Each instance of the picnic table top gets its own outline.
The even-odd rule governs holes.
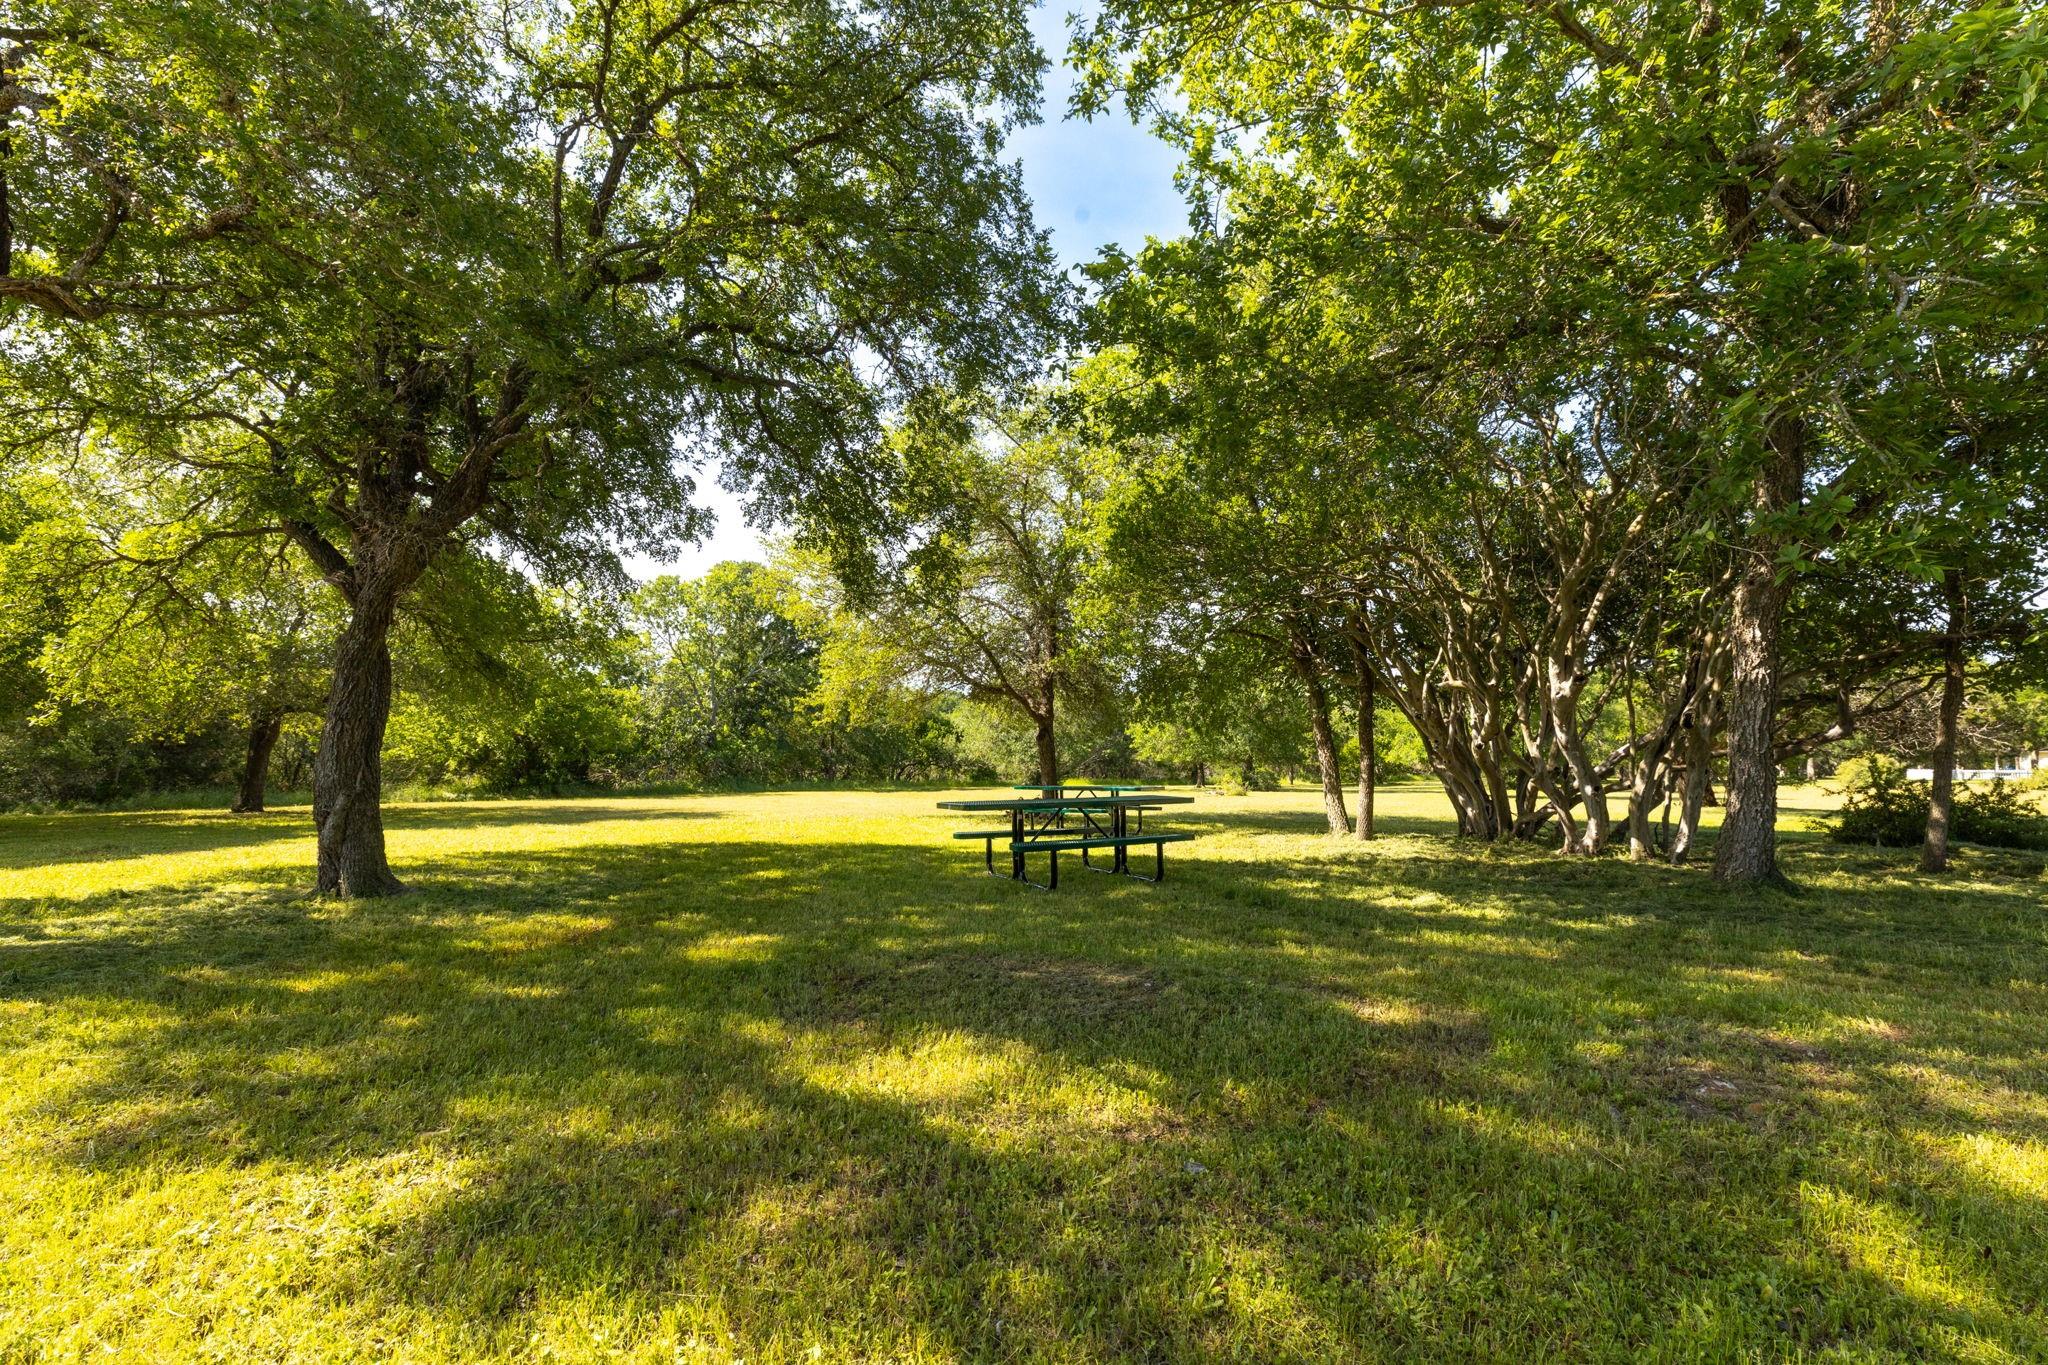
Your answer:
[[[993,799],[942,801],[935,804],[939,809],[970,811],[1008,811],[1103,810],[1121,806],[1176,804],[1193,804],[1194,797],[1151,794],[1140,795],[1110,796],[1076,799]]]
[[[1048,784],[1016,784],[1010,789],[1018,791],[1097,791],[1102,792],[1159,791],[1164,789],[1156,785],[1099,783],[1089,782],[1072,782]]]

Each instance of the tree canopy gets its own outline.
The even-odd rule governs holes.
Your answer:
[[[82,752],[246,736],[245,799],[284,728],[309,739],[322,892],[392,892],[380,816],[387,757],[411,780],[541,785],[1170,769],[1316,772],[1328,829],[1370,838],[1377,761],[1405,750],[1444,787],[1465,838],[1553,840],[1569,856],[1694,857],[1708,803],[1725,804],[1714,869],[1729,884],[1774,884],[1777,781],[1888,744],[1933,762],[1923,866],[1945,867],[1959,753],[2023,731],[2043,665],[2044,311],[2048,28],[2037,8],[1892,0],[1651,6],[1107,0],[1072,30],[1082,113],[1123,103],[1178,148],[1190,230],[1101,254],[1077,315],[1003,139],[1034,115],[1044,60],[1012,0],[589,0],[484,11],[425,0],[298,7],[23,0],[0,28],[0,436],[8,712],[75,729]],[[784,528],[777,563],[629,584],[628,558],[662,561],[707,527],[698,481],[714,459],[757,523]]]
[[[872,443],[888,413],[927,387],[997,383],[1043,346],[1058,300],[1015,170],[994,156],[1003,128],[1030,115],[1041,61],[1011,3],[851,7],[829,0],[740,5],[624,0],[565,8],[514,7],[502,17],[339,4],[301,17],[314,42],[267,28],[267,7],[201,25],[168,7],[113,19],[68,9],[8,40],[9,114],[27,117],[7,162],[16,233],[1,395],[19,453],[123,486],[175,487],[218,537],[282,538],[344,601],[315,779],[321,889],[360,895],[393,890],[378,813],[393,621],[429,566],[448,554],[500,555],[553,579],[606,577],[623,550],[661,551],[695,529],[690,454],[715,450],[762,510],[828,539],[863,535],[890,512],[873,476]],[[254,274],[222,299],[168,312],[132,304],[127,279],[152,269],[167,290],[195,235],[165,223],[223,199],[253,216],[233,233]],[[297,83],[310,50],[347,81]],[[125,90],[164,69],[169,89],[130,103]],[[346,91],[344,127],[320,119],[321,101]],[[87,209],[86,182],[105,187],[105,211]],[[270,106],[273,87],[308,101]],[[128,230],[146,189],[147,226]],[[153,144],[159,114],[177,135]]]

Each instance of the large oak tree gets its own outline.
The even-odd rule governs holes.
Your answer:
[[[194,50],[211,82],[187,101],[209,115],[147,150],[169,179],[141,233],[126,189],[100,218],[34,202],[15,214],[39,239],[13,261],[0,394],[42,459],[81,431],[112,437],[123,477],[175,485],[223,536],[283,536],[346,603],[314,777],[321,891],[370,896],[400,889],[383,852],[379,757],[390,704],[392,624],[429,567],[445,555],[493,555],[554,578],[606,574],[622,548],[660,549],[696,528],[690,465],[714,451],[758,508],[844,542],[885,521],[891,508],[877,431],[904,398],[941,382],[983,383],[1040,347],[1056,301],[1016,171],[998,158],[1004,126],[1029,114],[1042,61],[1009,0],[855,6],[831,0],[596,0],[567,6],[513,6],[498,14],[337,4],[308,18],[349,80],[319,85],[275,120],[238,121],[301,69],[297,37],[269,27],[268,7],[228,12],[218,30],[156,16],[118,28],[124,55],[178,73]],[[60,15],[76,66],[54,74],[43,39],[18,40],[9,88],[38,91],[35,133],[6,151],[13,199],[62,196],[79,177],[107,179],[108,153],[78,159],[73,94],[118,149],[147,142],[151,103],[122,114],[92,10]],[[236,258],[252,260],[201,308],[128,308],[96,239],[105,228],[131,257],[118,272],[171,286],[216,276],[190,256],[209,234],[173,226],[209,204],[232,204]],[[109,307],[66,310],[23,291],[54,274]]]

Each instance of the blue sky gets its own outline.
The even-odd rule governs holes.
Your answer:
[[[1054,63],[1046,78],[1041,123],[1013,135],[1008,148],[1022,163],[1024,179],[1041,225],[1049,228],[1063,264],[1070,267],[1093,260],[1102,246],[1114,242],[1134,251],[1148,236],[1171,237],[1186,231],[1187,212],[1173,182],[1176,154],[1146,129],[1126,121],[1119,107],[1090,122],[1065,115],[1074,80],[1062,61],[1067,45],[1066,11],[1075,0],[1051,0],[1033,12],[1033,29],[1039,44]]]
[[[1146,129],[1128,123],[1118,108],[1090,123],[1065,114],[1074,81],[1062,61],[1067,45],[1066,15],[1078,0],[1052,0],[1033,11],[1033,33],[1053,64],[1046,75],[1041,124],[1021,130],[1010,139],[1009,152],[1018,160],[1040,224],[1049,229],[1062,265],[1069,269],[1095,259],[1100,248],[1112,242],[1134,251],[1148,236],[1171,237],[1186,230],[1186,211],[1172,181],[1176,155]],[[760,533],[746,524],[738,500],[718,487],[712,470],[700,475],[698,498],[718,515],[716,529],[702,545],[686,548],[668,564],[635,558],[628,566],[638,578],[668,571],[693,578],[721,560],[763,558]]]

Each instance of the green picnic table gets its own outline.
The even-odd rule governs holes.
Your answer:
[[[1146,793],[1164,791],[1160,785],[1079,782],[1062,784],[1016,784],[1010,789],[1014,791],[1030,791],[1046,794],[1044,799],[1084,799],[1099,796],[1113,797],[1128,793]],[[1129,809],[1137,818],[1137,830],[1142,832],[1146,810],[1159,810],[1159,805],[1149,803]],[[1055,819],[1055,825],[1062,825],[1063,821]]]
[[[1163,844],[1193,839],[1192,833],[1143,830],[1143,812],[1193,802],[1193,797],[1163,795],[1159,788],[1122,784],[1044,784],[1018,786],[1012,790],[1059,793],[1051,796],[944,801],[937,803],[939,809],[1009,815],[1009,828],[959,831],[954,838],[984,840],[985,866],[990,875],[999,875],[993,860],[993,843],[1007,834],[1010,856],[1009,878],[1049,891],[1058,887],[1058,853],[1078,850],[1086,867],[1153,883],[1164,877]],[[1150,844],[1155,848],[1155,874],[1147,878],[1129,869],[1128,848]],[[1032,882],[1026,875],[1025,854],[1042,851],[1049,856],[1049,875],[1046,883]],[[1100,849],[1112,852],[1111,867],[1095,867],[1089,854]],[[1139,815],[1140,828],[1133,833],[1127,820],[1134,811]],[[1078,824],[1069,824],[1069,817],[1078,817]]]

